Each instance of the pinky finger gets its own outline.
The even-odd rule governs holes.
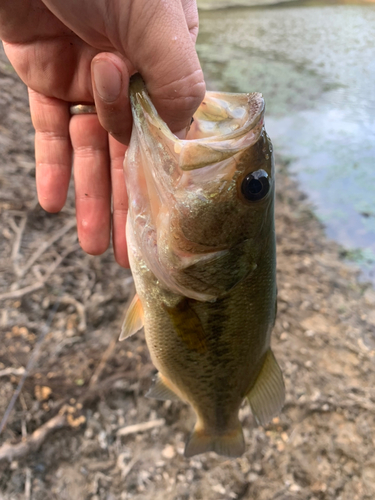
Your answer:
[[[114,138],[110,137],[109,142],[111,166],[111,177],[113,202],[112,229],[113,245],[116,261],[123,267],[128,268],[129,264],[125,231],[128,209],[128,201],[123,170],[123,164],[126,147],[118,142]]]

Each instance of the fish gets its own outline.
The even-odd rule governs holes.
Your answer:
[[[271,332],[274,326],[277,306],[275,225],[274,220],[275,176],[272,145],[264,126],[264,99],[260,93],[238,93],[208,92],[195,114],[185,139],[178,139],[159,116],[139,74],[132,77],[129,89],[133,120],[132,134],[124,162],[124,170],[128,193],[129,207],[126,230],[130,266],[134,279],[136,294],[128,309],[119,340],[126,339],[144,327],[145,337],[152,361],[158,371],[147,396],[162,400],[181,400],[191,405],[196,415],[195,426],[185,446],[185,457],[212,451],[228,457],[239,457],[246,451],[243,430],[239,418],[240,406],[247,400],[257,424],[264,425],[280,412],[285,400],[285,389],[281,370],[270,347]]]

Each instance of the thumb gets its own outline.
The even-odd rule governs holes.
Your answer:
[[[116,140],[124,144],[128,144],[130,139],[132,124],[132,120],[129,97],[128,98],[129,76],[133,70],[128,62],[116,54],[112,53],[101,52],[93,58],[91,65],[91,70],[93,86],[93,93],[98,117],[101,124]]]
[[[180,0],[157,1],[141,0],[133,3],[132,19],[128,23],[128,30],[124,30],[124,37],[121,41],[125,52],[136,69],[141,73],[151,98],[160,115],[169,126],[174,133],[181,131],[189,125],[192,116],[204,97],[205,93],[205,86],[203,74],[190,30],[197,27],[197,19],[189,15],[187,19]],[[186,0],[184,0],[184,6],[186,11]]]

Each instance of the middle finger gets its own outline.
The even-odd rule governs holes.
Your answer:
[[[110,239],[111,213],[110,207],[111,199],[108,142],[108,134],[101,126],[96,115],[76,115],[71,118],[70,125],[70,132],[74,155],[73,165],[74,169],[77,225],[79,242],[83,250],[92,255],[100,255],[108,248]]]

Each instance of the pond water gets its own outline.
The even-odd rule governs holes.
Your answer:
[[[324,222],[328,235],[348,249],[348,255],[359,262],[364,270],[365,277],[375,282],[375,23],[375,5],[309,5],[296,3],[274,6],[200,11],[200,33],[197,46],[209,88],[234,92],[261,91],[266,99],[266,126],[279,156],[290,163],[290,169],[315,207],[318,217]]]

